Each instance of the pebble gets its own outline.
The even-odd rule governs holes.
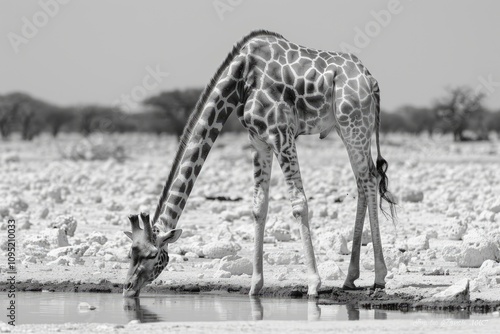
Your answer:
[[[421,302],[469,302],[470,300],[469,279],[466,278],[459,281],[449,287],[445,290],[438,293],[428,298],[424,298]]]
[[[407,240],[408,251],[409,250],[417,250],[417,251],[430,249],[429,248],[429,238],[427,234],[423,234],[423,235],[412,237]]]
[[[237,255],[237,246],[232,242],[219,241],[217,242],[212,242],[205,245],[202,248],[204,256],[207,258],[222,258],[229,255]]]
[[[78,224],[74,217],[70,215],[60,215],[55,218],[49,225],[49,227],[62,229],[66,234],[68,236],[73,237],[75,233]]]
[[[323,279],[330,280],[336,280],[345,279],[346,275],[334,261],[329,261],[319,264],[318,269],[320,275]]]
[[[221,259],[217,270],[221,270],[229,272],[233,275],[241,275],[243,274],[252,275],[253,270],[253,266],[252,261],[246,258],[241,257],[236,255],[229,255]]]
[[[276,251],[278,252],[266,253],[264,254],[264,258],[269,264],[274,265],[284,265],[297,264],[299,263],[300,255],[296,253],[289,251]]]
[[[213,274],[213,278],[229,278],[233,275],[230,272],[222,270],[218,270]]]

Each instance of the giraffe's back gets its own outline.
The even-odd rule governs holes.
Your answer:
[[[245,126],[263,122],[270,128],[285,123],[294,127],[295,135],[322,133],[327,134],[336,124],[336,118],[334,113],[335,81],[340,80],[346,81],[355,76],[356,72],[363,75],[370,75],[357,58],[349,54],[324,51],[303,47],[288,41],[278,36],[261,35],[253,38],[241,49],[241,54],[247,61],[244,77],[248,98],[247,102],[251,107],[244,110],[240,118]]]

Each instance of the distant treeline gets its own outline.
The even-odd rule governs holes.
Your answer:
[[[129,132],[170,133],[180,136],[184,126],[201,93],[202,89],[188,89],[163,92],[142,101],[142,111],[133,113],[125,112],[117,107],[97,105],[70,106],[62,107],[41,100],[24,93],[13,93],[0,96],[0,136],[6,140],[13,132],[19,132],[23,140],[31,140],[42,132],[47,132],[55,136],[62,132],[78,132],[85,136],[95,132]],[[469,140],[486,140],[489,132],[497,132],[500,136],[500,112],[487,111],[483,106],[484,95],[472,94],[472,90],[466,87],[459,87],[446,90],[446,94],[431,107],[427,108],[404,106],[393,112],[381,112],[381,133],[398,132],[417,134],[424,133],[452,133],[456,141]],[[242,127],[233,113],[223,131],[243,131]]]

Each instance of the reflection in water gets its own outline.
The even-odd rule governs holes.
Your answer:
[[[320,320],[321,316],[321,309],[319,305],[317,300],[309,300],[308,303],[308,315],[307,319],[310,321],[316,320]]]
[[[347,314],[348,320],[360,320],[360,312],[358,307],[354,304],[347,304],[345,306],[347,310]]]
[[[119,294],[77,293],[33,293],[19,292],[16,296],[19,306],[19,323],[23,324],[76,322],[83,323],[117,323],[124,324],[133,320],[144,322],[171,321],[192,321],[285,320],[300,320],[321,321],[386,319],[390,321],[396,319],[431,321],[444,321],[458,319],[482,320],[491,318],[491,315],[482,315],[465,310],[460,312],[403,312],[387,310],[357,308],[357,304],[345,305],[335,304],[334,300],[323,299],[315,300],[280,298],[251,298],[239,295],[198,294],[145,295],[138,299],[125,299]],[[82,310],[78,305],[83,302],[95,306],[95,310]]]
[[[262,304],[260,298],[256,296],[250,296],[250,302],[252,319],[255,320],[263,320],[264,312]]]
[[[127,317],[128,321],[137,320],[141,322],[141,323],[165,321],[157,313],[151,311],[146,307],[140,305],[140,298],[123,298],[123,308]]]
[[[376,310],[378,309],[374,310],[374,319],[379,320],[387,320],[387,312],[382,310]]]

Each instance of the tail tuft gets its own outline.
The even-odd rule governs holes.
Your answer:
[[[394,197],[388,190],[388,178],[386,174],[388,167],[388,162],[379,155],[376,162],[376,166],[378,174],[380,178],[379,187],[379,193],[381,198],[380,203],[380,208],[383,213],[386,217],[388,216],[387,212],[383,209],[382,204],[382,200],[385,200],[389,204],[390,208],[390,216],[393,221],[394,222],[397,217],[395,206],[396,205],[396,201]]]

